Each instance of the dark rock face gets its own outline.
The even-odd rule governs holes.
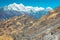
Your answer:
[[[40,19],[35,19],[31,17],[24,14],[20,16],[15,16],[11,18],[9,18],[9,19],[5,21],[1,21],[0,24],[0,36],[2,36],[7,38],[8,35],[9,36],[11,40],[50,40],[50,38],[53,40],[57,39],[55,38],[54,37],[57,37],[53,35],[59,35],[60,31],[60,12],[56,11],[58,12],[53,11],[51,12],[47,15],[42,16]],[[3,39],[1,37],[0,38]],[[5,39],[7,40],[9,39]],[[50,15],[50,13],[51,13],[51,14]],[[4,35],[5,35],[6,36],[4,36]],[[59,37],[58,36],[58,38],[59,38]],[[52,36],[53,36],[53,37],[52,37]]]

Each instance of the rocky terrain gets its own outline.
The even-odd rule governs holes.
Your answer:
[[[46,15],[43,16],[39,19],[35,19],[24,14],[20,16],[15,16],[5,21],[0,21],[0,40],[60,40],[60,7],[56,8],[56,9],[51,11]]]

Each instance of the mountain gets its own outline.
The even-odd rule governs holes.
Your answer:
[[[36,19],[38,19],[42,16],[47,14],[49,11],[54,10],[50,7],[45,8],[41,7],[37,7],[27,6],[22,5],[24,4],[20,4],[12,3],[14,4],[10,4],[1,8],[0,9],[0,20],[6,20],[14,16],[19,16],[23,14],[25,14]]]
[[[9,36],[10,40],[60,40],[59,37],[60,39],[60,10],[59,12],[60,8],[59,6],[57,9],[56,7],[56,9],[51,11],[46,15],[45,15],[38,19],[34,19],[34,18],[29,16],[25,14],[24,14],[20,16],[15,16],[11,18],[9,18],[9,19],[5,21],[1,21],[0,24],[0,39],[4,40],[3,39],[9,40],[7,39]]]

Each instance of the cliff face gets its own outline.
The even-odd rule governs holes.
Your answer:
[[[59,35],[59,33],[60,31],[59,31],[60,30],[60,12],[59,11],[60,10],[59,7],[56,9],[49,12],[50,13],[44,16],[43,16],[39,19],[38,20],[34,19],[26,15],[22,15],[22,16],[16,16],[9,19],[5,21],[2,21],[0,22],[0,36],[4,36],[5,37],[4,35],[8,35],[6,36],[5,40],[7,40],[7,36],[10,36],[10,37],[12,40],[51,40],[49,38],[51,38],[52,40],[55,40],[54,37],[57,37],[52,35]],[[53,38],[49,36],[53,36]],[[0,38],[2,40],[3,38]],[[48,37],[48,38],[47,38]],[[58,39],[57,40],[58,40]]]

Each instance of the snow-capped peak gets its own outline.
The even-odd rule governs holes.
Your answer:
[[[24,12],[29,11],[31,10],[35,12],[45,10],[49,10],[47,11],[52,10],[54,10],[50,7],[45,8],[41,7],[36,7],[28,6],[24,6],[21,2],[21,4],[12,3],[14,4],[11,4],[5,7],[4,10],[9,10],[20,11],[26,11]]]
[[[36,7],[35,10],[36,11],[45,10],[45,8],[41,7],[40,8]]]
[[[4,9],[6,10],[6,9],[9,10],[13,10],[17,11],[24,10],[24,5],[22,4],[18,4],[15,3],[11,4],[5,7],[8,7]],[[7,8],[8,8],[9,9],[7,9]]]

